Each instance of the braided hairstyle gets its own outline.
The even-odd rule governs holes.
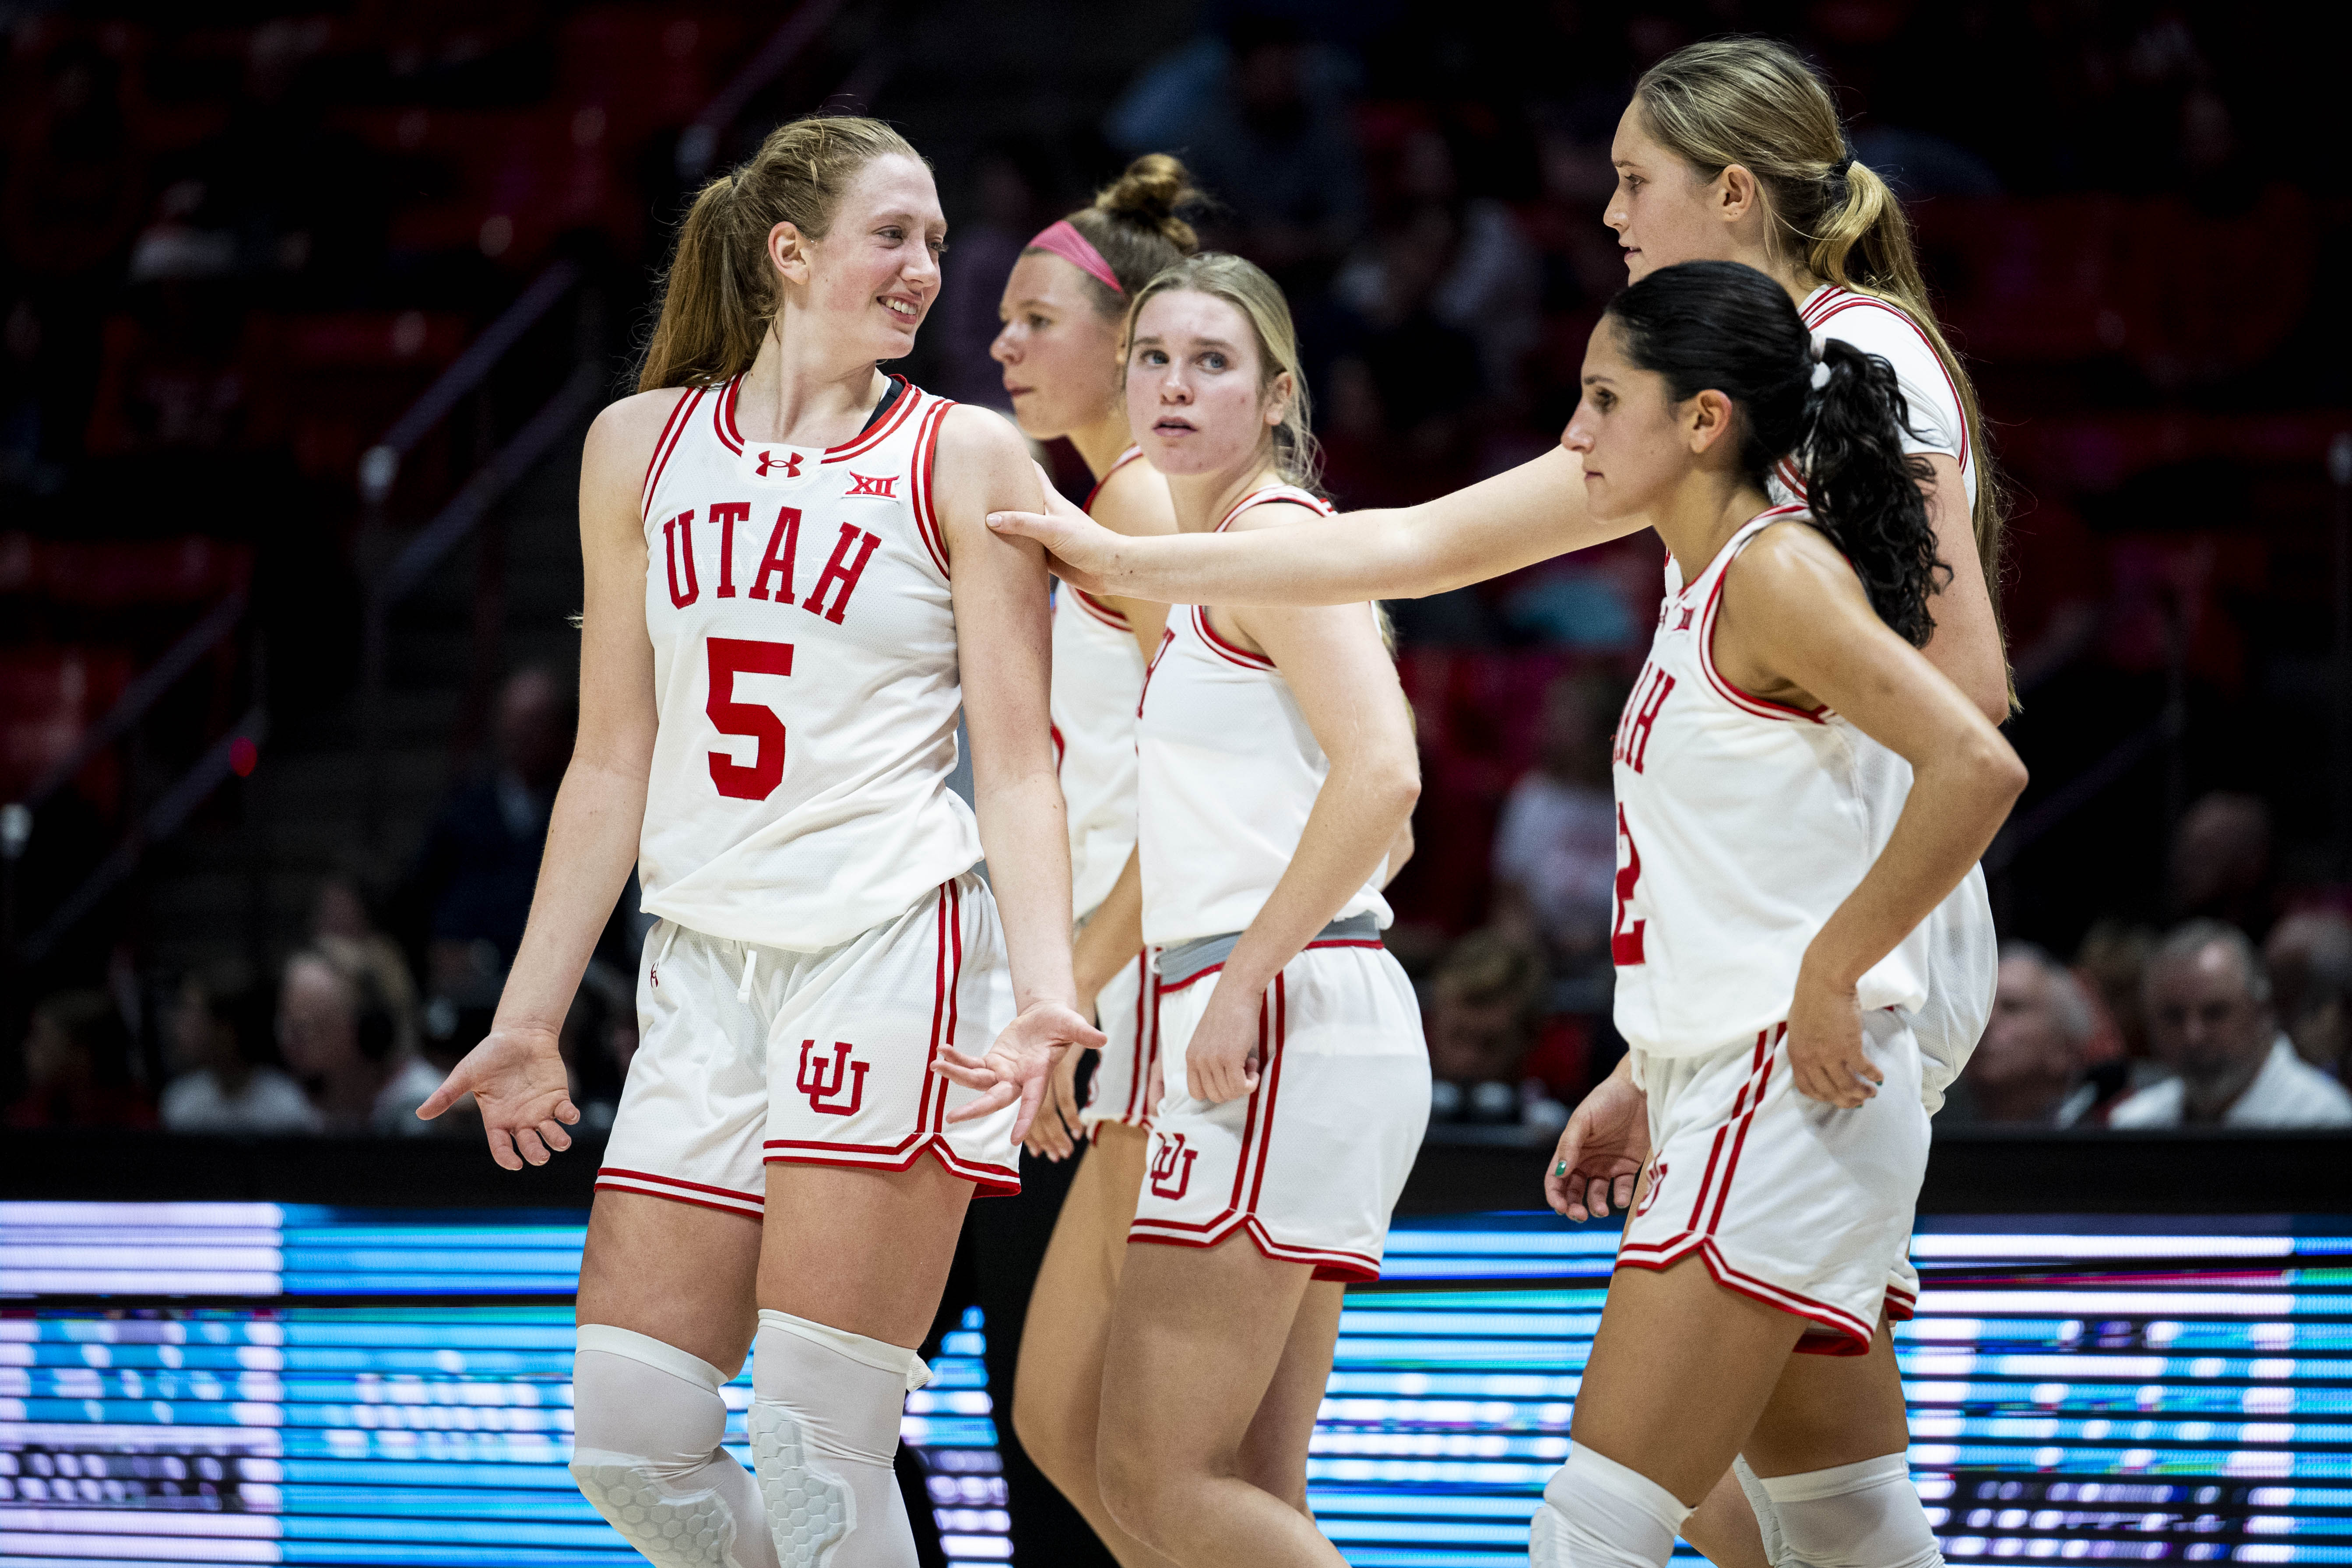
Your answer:
[[[1633,364],[1663,376],[1676,404],[1713,388],[1738,409],[1738,459],[1743,471],[1761,489],[1774,464],[1790,458],[1803,475],[1812,522],[1846,555],[1879,618],[1914,647],[1925,646],[1935,626],[1927,602],[1952,574],[1936,553],[1936,538],[1919,487],[1932,477],[1926,460],[1903,451],[1908,410],[1891,364],[1841,340],[1827,340],[1817,359],[1811,337],[1782,287],[1752,268],[1732,261],[1696,261],[1656,269],[1616,296],[1606,310]]]

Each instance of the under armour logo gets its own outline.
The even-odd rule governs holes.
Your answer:
[[[870,1064],[851,1059],[854,1047],[846,1042],[835,1042],[829,1074],[824,1056],[811,1056],[816,1042],[808,1038],[802,1047],[795,1088],[807,1098],[813,1110],[837,1115],[854,1114],[861,1105],[863,1086]],[[845,1085],[849,1092],[845,1103],[839,1098]]]
[[[853,481],[852,488],[845,493],[849,496],[873,496],[894,499],[893,488],[897,475],[869,477],[856,474],[853,471],[849,476]]]
[[[1695,616],[1695,607],[1686,606],[1682,609],[1675,629],[1678,631],[1685,631],[1692,628]]]
[[[1180,1201],[1186,1194],[1197,1152],[1187,1148],[1184,1134],[1164,1135],[1150,1166],[1150,1187],[1154,1196]]]
[[[760,453],[756,477],[767,477],[772,468],[777,468],[782,478],[793,479],[798,477],[803,458],[801,452],[790,451],[780,464],[768,450],[763,450]]]

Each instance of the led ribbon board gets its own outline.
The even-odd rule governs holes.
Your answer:
[[[328,1209],[269,1205],[0,1204],[0,1566],[191,1563],[624,1564],[637,1560],[578,1497],[567,1473],[572,1291],[583,1232],[578,1215]],[[2130,1230],[2135,1222],[1930,1222],[1914,1247],[1924,1284],[1917,1318],[1898,1335],[1913,1430],[1912,1465],[1948,1556],[1958,1563],[2006,1558],[2352,1563],[2352,1238],[2339,1223],[2205,1220]],[[1493,1215],[1400,1224],[1381,1287],[1352,1290],[1310,1464],[1310,1496],[1323,1527],[1352,1563],[1376,1568],[1523,1564],[1528,1517],[1559,1458],[1616,1236],[1538,1215]],[[960,1563],[1011,1561],[978,1312],[945,1343],[933,1385],[909,1398],[904,1436],[922,1453],[943,1541]],[[748,1379],[726,1389],[739,1457]]]

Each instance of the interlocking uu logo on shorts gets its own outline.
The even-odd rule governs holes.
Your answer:
[[[1150,1186],[1155,1196],[1180,1201],[1186,1194],[1197,1152],[1186,1147],[1185,1134],[1164,1135],[1150,1166]]]
[[[856,1113],[862,1102],[863,1085],[870,1064],[852,1059],[853,1045],[835,1041],[829,1075],[823,1055],[812,1056],[816,1042],[806,1038],[801,1049],[796,1085],[798,1091],[806,1096],[814,1111],[845,1116]],[[849,1092],[845,1103],[839,1097],[845,1085]]]

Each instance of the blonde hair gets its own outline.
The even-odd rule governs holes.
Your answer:
[[[1691,44],[1645,71],[1634,89],[1647,131],[1655,140],[1708,178],[1737,163],[1758,180],[1773,222],[1772,248],[1830,283],[1880,298],[1902,310],[1927,338],[1958,394],[1979,482],[1970,521],[1998,632],[2000,628],[2000,582],[2007,495],[1993,462],[1973,384],[1936,321],[1903,208],[1879,174],[1853,158],[1834,100],[1823,82],[1793,49],[1769,38],[1728,37]]]
[[[1294,390],[1280,424],[1274,429],[1275,466],[1286,482],[1319,493],[1321,449],[1311,427],[1311,408],[1295,326],[1282,289],[1258,267],[1239,256],[1211,252],[1188,257],[1159,271],[1136,294],[1129,310],[1124,337],[1130,344],[1144,305],[1160,292],[1196,291],[1225,301],[1238,309],[1252,326],[1260,360],[1262,390],[1287,372]]]
[[[1118,178],[1097,192],[1090,205],[1068,215],[1066,220],[1092,245],[1118,280],[1120,293],[1089,275],[1086,279],[1100,316],[1115,320],[1125,313],[1128,300],[1163,268],[1198,251],[1198,237],[1179,211],[1206,200],[1180,159],[1154,152],[1136,158]],[[1039,247],[1028,247],[1023,254],[1037,252]]]
[[[743,165],[704,184],[686,216],[662,289],[662,304],[640,367],[636,390],[719,384],[749,370],[778,307],[775,275],[766,255],[767,237],[778,223],[790,222],[808,239],[821,239],[828,230],[843,195],[869,162],[895,153],[924,162],[899,132],[881,121],[865,117],[813,116],[779,126]]]

